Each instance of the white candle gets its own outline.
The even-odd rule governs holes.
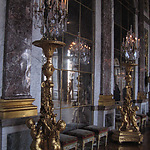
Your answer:
[[[50,5],[50,1],[52,0],[48,0],[48,5]]]
[[[67,1],[67,13],[68,11],[68,0]]]
[[[138,39],[138,49],[140,46],[140,39]]]
[[[57,4],[57,9],[58,7],[58,0],[56,0]]]
[[[137,49],[137,38],[135,36],[135,43]]]
[[[41,10],[41,0],[39,2],[39,10]]]
[[[130,30],[132,36],[132,24]]]
[[[123,46],[124,44],[124,37],[123,39]]]

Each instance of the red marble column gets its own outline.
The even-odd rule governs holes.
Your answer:
[[[141,93],[145,92],[145,43],[144,39],[145,41],[144,36],[144,17],[145,19],[144,14],[144,3],[143,1],[139,1],[139,12],[140,10],[139,17],[139,30],[138,34],[139,32],[140,44],[141,48],[139,54],[139,66],[138,64],[139,68],[139,84],[138,91]]]
[[[30,93],[30,79],[31,63],[31,59],[32,37],[32,7],[31,0],[8,0],[7,3],[6,23],[5,36],[4,58],[3,75],[3,85],[2,98],[4,99],[25,98],[31,98]]]
[[[3,76],[2,93],[2,97],[0,100],[0,119],[15,118],[37,115],[37,107],[32,104],[34,100],[31,96],[30,93],[30,83],[31,61],[32,39],[32,1],[30,0],[8,0],[7,2],[6,13],[6,19],[5,36],[4,53]]]
[[[102,3],[102,17],[101,15],[102,19],[101,21],[102,27],[101,44],[101,77],[101,94],[106,95],[111,95],[111,91],[112,77],[112,67],[115,67],[112,64],[112,31],[112,19],[113,15],[112,8],[112,0],[102,0],[101,5]]]

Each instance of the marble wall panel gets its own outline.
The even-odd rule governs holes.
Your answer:
[[[138,83],[139,87],[138,88],[139,92],[145,92],[145,42],[143,36],[144,38],[144,18],[146,17],[143,17],[144,6],[143,3],[144,5],[143,1],[140,1],[139,4],[140,7],[139,8],[140,13],[139,16],[139,24],[138,22],[139,26],[138,26],[139,28],[139,32],[138,30],[140,41],[140,45],[141,49],[139,53],[139,66],[138,64],[139,70],[139,79],[138,77],[139,81],[139,85]]]
[[[102,48],[101,53],[102,63],[101,82],[102,80],[101,89],[101,94],[106,95],[111,95],[111,66],[112,68],[111,59],[111,44],[112,24],[111,19],[112,21],[112,9],[111,0],[102,0],[102,18],[102,38],[101,42]]]
[[[30,133],[30,130],[25,130],[27,131],[24,131],[13,133],[7,135],[7,150],[29,150],[30,148],[30,147],[32,140]]]
[[[19,98],[29,98],[30,96],[30,81],[31,61],[32,37],[32,5],[31,0],[8,0],[7,3],[7,11],[6,22],[5,39],[4,60],[4,64],[3,85],[3,89],[2,98],[6,99]]]
[[[4,45],[4,41],[5,27],[5,22],[6,8],[6,0],[1,0],[0,3],[0,15],[1,13],[0,18],[0,98],[2,94],[2,83],[3,69],[3,59]]]

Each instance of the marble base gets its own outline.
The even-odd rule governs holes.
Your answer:
[[[30,149],[30,145],[32,141],[31,134],[30,136],[30,131],[27,127],[26,124],[26,120],[29,118],[27,117],[25,118],[7,119],[0,119],[0,150],[28,150]],[[37,122],[39,118],[39,116],[33,116],[32,118]]]
[[[136,131],[138,132],[134,132],[130,131],[132,132],[128,131],[114,131],[113,136],[112,134],[112,138],[115,142],[116,141],[120,143],[125,142],[138,142],[139,144],[143,142],[143,136],[140,132]]]
[[[145,114],[145,115],[149,112],[149,108],[147,107],[149,107],[149,103],[147,99],[143,100],[139,100],[135,101],[135,106],[136,104],[139,108],[139,111],[138,109],[137,114]]]
[[[96,109],[94,110],[98,110],[98,116],[97,125],[101,127],[108,127],[108,130],[114,130],[115,128],[115,106],[99,106],[94,108]]]
[[[16,118],[27,117],[32,116],[36,116],[37,114],[37,106],[35,106],[32,104],[34,100],[35,99],[24,99],[8,100],[0,99],[0,119]]]
[[[26,131],[15,132],[17,133],[12,133],[7,135],[7,150],[30,150],[30,147],[32,140],[30,133],[30,130],[24,130]]]
[[[113,95],[99,95],[99,103],[98,101],[99,106],[111,106],[115,105],[115,99],[113,99]]]

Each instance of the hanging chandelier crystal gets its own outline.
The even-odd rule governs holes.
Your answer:
[[[90,63],[90,59],[91,51],[90,53],[91,47],[90,47],[85,43],[87,42],[81,41],[80,42],[78,38],[70,44],[69,49],[71,58],[74,62],[78,62],[79,57],[80,58],[80,62],[81,64],[85,64],[86,65]]]
[[[138,38],[134,36],[136,35],[132,32],[132,27],[131,25],[130,31],[127,32],[126,40],[125,42],[123,37],[122,48],[122,50],[125,56],[125,58],[127,62],[131,61],[135,61],[139,56],[139,55],[140,39],[136,39]]]
[[[68,0],[34,0],[33,7],[33,15],[35,19],[34,26],[36,28],[40,28],[40,32],[43,36],[43,39],[52,40],[56,40],[56,38],[60,36],[63,32],[67,30],[67,23],[68,5]]]

